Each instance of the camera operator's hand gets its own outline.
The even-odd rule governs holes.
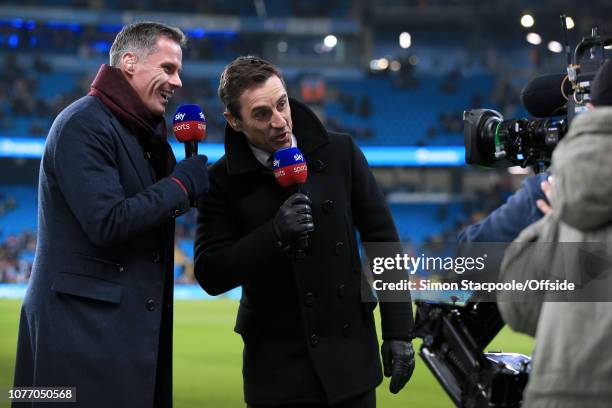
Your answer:
[[[385,340],[381,347],[381,353],[385,377],[391,377],[390,388],[390,392],[394,394],[398,393],[405,385],[411,377],[415,367],[414,351],[410,341],[396,340]]]
[[[554,176],[550,175],[547,180],[541,182],[541,188],[545,195],[547,200],[540,199],[536,201],[536,205],[541,212],[546,215],[552,213],[553,209],[551,205],[552,193],[553,177]]]
[[[299,237],[301,234],[313,231],[314,227],[310,200],[305,194],[297,193],[291,196],[282,204],[273,220],[272,224],[278,239],[285,245],[289,244]]]

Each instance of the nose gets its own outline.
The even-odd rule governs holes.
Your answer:
[[[278,110],[274,110],[272,115],[271,122],[272,127],[277,128],[283,128],[287,125],[287,121],[284,117]]]
[[[182,86],[182,82],[178,73],[179,72],[175,72],[170,78],[169,80],[169,84],[174,88],[181,88]]]

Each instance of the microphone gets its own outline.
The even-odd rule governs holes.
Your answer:
[[[184,143],[185,153],[186,158],[198,155],[198,141],[204,140],[206,136],[206,119],[199,105],[195,104],[185,104],[178,107],[173,119],[173,131],[178,141]],[[193,207],[197,207],[197,199],[191,199],[189,204]]]
[[[277,150],[274,154],[273,169],[276,180],[281,186],[288,189],[296,186],[298,192],[301,192],[301,185],[306,182],[308,173],[307,165],[301,152],[297,147],[289,147]],[[306,232],[300,234],[298,241],[300,249],[304,250],[308,248],[308,233]]]
[[[554,116],[562,115],[567,113],[566,105],[567,101],[564,94],[568,97],[573,93],[572,85],[569,80],[564,80],[566,74],[561,73],[557,74],[550,74],[537,77],[528,83],[522,91],[520,96],[522,104],[531,115],[537,118],[547,118]]]
[[[185,144],[185,154],[186,158],[198,155],[198,141],[204,140],[206,136],[206,119],[199,105],[195,104],[184,104],[179,106],[173,118],[173,130],[177,140]]]

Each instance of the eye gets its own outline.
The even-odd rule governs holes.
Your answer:
[[[255,112],[254,117],[255,119],[260,120],[264,120],[266,119],[270,116],[271,112],[270,111],[266,109],[267,110],[259,110]]]
[[[278,110],[280,111],[284,110],[285,106],[286,108],[287,101],[285,100],[283,100],[279,102],[278,106]]]

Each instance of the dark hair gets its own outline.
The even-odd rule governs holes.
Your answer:
[[[116,67],[119,65],[122,56],[127,52],[133,52],[143,57],[147,56],[156,51],[156,44],[159,37],[162,36],[166,37],[183,47],[186,45],[187,39],[184,33],[178,28],[157,22],[146,21],[144,22],[137,22],[124,26],[117,35],[112,45],[109,53],[111,66]]]
[[[269,62],[260,58],[252,56],[240,56],[226,66],[220,77],[218,92],[219,97],[226,108],[233,116],[240,118],[240,109],[239,96],[246,90],[257,84],[261,84],[268,80],[271,76],[276,75],[281,81],[286,88],[285,82],[279,69]]]

